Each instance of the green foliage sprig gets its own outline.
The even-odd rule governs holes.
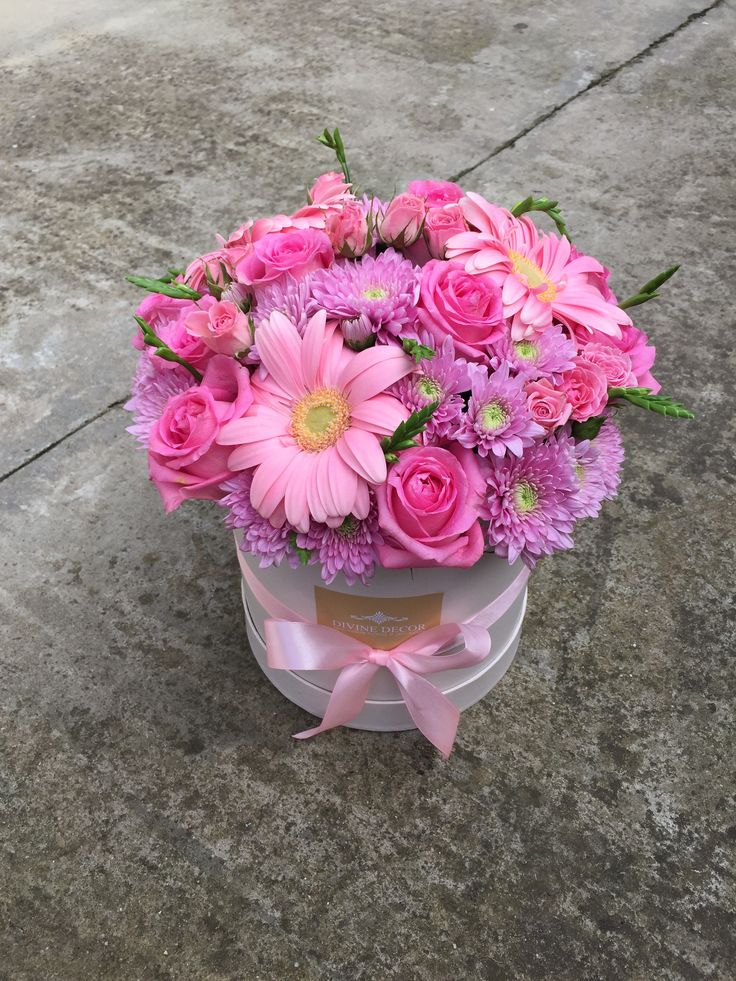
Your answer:
[[[302,548],[297,545],[297,533],[293,530],[289,536],[289,543],[297,555],[302,566],[308,566],[312,553],[310,549]]]
[[[405,353],[412,357],[418,365],[423,359],[433,359],[436,355],[436,351],[432,348],[426,346],[411,338],[402,338],[402,346]]]
[[[637,293],[621,302],[618,306],[622,309],[626,309],[646,302],[659,296],[657,290],[679,270],[679,264],[675,264],[664,271],[643,285]]]
[[[666,395],[652,394],[650,389],[646,388],[624,387],[613,387],[608,390],[608,399],[623,399],[639,407],[644,408],[666,417],[694,419],[695,415],[670,396]]]
[[[199,384],[202,380],[203,376],[195,367],[178,355],[170,348],[157,336],[149,323],[142,317],[135,315],[133,316],[142,332],[144,343],[154,348],[154,353],[158,356],[165,360],[179,364],[188,370]]]
[[[560,234],[566,237],[571,241],[571,237],[565,222],[558,207],[558,201],[549,199],[545,197],[536,198],[530,194],[528,197],[519,202],[511,208],[511,214],[518,217],[526,213],[534,211],[547,213],[556,226]]]
[[[352,183],[352,180],[346,158],[345,150],[342,138],[339,129],[335,128],[332,134],[326,127],[324,132],[316,138],[317,142],[334,151],[347,183]]]
[[[410,448],[418,445],[415,438],[423,432],[432,416],[438,407],[440,402],[434,401],[426,406],[411,413],[409,417],[398,425],[392,436],[386,437],[380,442],[388,463],[394,463],[398,461],[398,453],[402,450]]]
[[[170,275],[161,279],[154,279],[137,276],[129,276],[125,279],[132,284],[153,293],[162,294],[171,298],[197,300],[201,298],[201,294],[184,283],[173,282],[173,277]]]
[[[578,421],[573,421],[572,426],[572,435],[576,441],[590,440],[594,439],[598,434],[607,417],[603,416],[594,416],[582,422]]]

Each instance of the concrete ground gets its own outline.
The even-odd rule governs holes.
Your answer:
[[[733,0],[624,0],[359,2],[112,0],[0,0],[1,93],[0,404],[2,408],[0,746],[0,979],[336,979],[732,979],[736,971],[734,870],[733,379],[733,122],[735,10]],[[463,185],[508,204],[533,191],[559,198],[578,244],[614,268],[614,287],[626,295],[673,260],[684,265],[658,301],[634,311],[659,346],[658,377],[698,414],[693,424],[630,411],[625,422],[628,457],[622,492],[598,520],[581,526],[576,551],[545,561],[534,575],[520,656],[499,689],[463,716],[455,754],[444,764],[417,733],[382,735],[339,730],[304,744],[290,739],[310,719],[268,685],[247,651],[232,544],[216,507],[195,504],[165,518],[121,409],[133,365],[130,311],[139,296],[122,278],[180,263],[248,216],[292,208],[330,156],[310,139],[326,125],[341,125],[360,183],[385,196],[411,176],[462,176]]]

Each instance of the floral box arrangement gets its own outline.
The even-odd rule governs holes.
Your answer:
[[[452,748],[459,712],[494,685],[517,650],[528,572],[541,557],[572,546],[576,522],[596,515],[617,490],[624,455],[618,421],[623,406],[638,406],[672,418],[692,415],[661,391],[652,373],[655,349],[627,311],[651,299],[678,267],[671,267],[620,303],[609,285],[609,270],[573,245],[556,202],[528,196],[509,210],[447,181],[417,180],[388,202],[356,192],[339,132],[325,130],[319,141],[335,152],[342,171],[321,174],[298,211],[245,222],[209,252],[157,279],[128,278],[150,293],[136,310],[138,362],[128,409],[134,414],[130,430],[147,450],[149,474],[169,512],[190,498],[216,501],[236,535],[251,646],[265,672],[290,698],[324,718],[303,737],[339,724],[380,729],[419,727],[445,756]],[[541,230],[529,217],[534,211],[554,222],[556,232]]]

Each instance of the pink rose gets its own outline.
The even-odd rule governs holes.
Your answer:
[[[327,172],[317,178],[308,193],[310,203],[316,205],[339,205],[352,198],[351,184],[345,182],[343,174],[335,172]]]
[[[398,463],[390,468],[386,482],[375,489],[378,506],[379,525],[387,541],[377,547],[381,564],[388,568],[422,567],[430,566],[469,567],[478,561],[484,550],[483,534],[478,519],[485,486],[477,460],[472,452],[455,445],[447,449],[436,447],[418,447],[401,452]]]
[[[567,400],[565,392],[558,390],[547,378],[526,383],[525,390],[527,397],[527,404],[533,421],[540,425],[548,432],[557,427],[566,423],[572,413],[572,406]]]
[[[162,329],[177,321],[182,313],[196,308],[194,301],[185,299],[174,299],[161,294],[148,294],[135,311],[137,316],[145,320],[157,334]],[[134,347],[142,351],[145,347],[140,332],[137,332],[133,342]]]
[[[309,204],[295,212],[293,218],[300,220],[307,219],[315,227],[323,227],[325,221],[328,216],[340,212],[345,204],[355,200],[354,196],[351,191],[351,185],[345,182],[342,173],[330,172],[319,176],[308,193]]]
[[[418,312],[421,323],[441,344],[447,335],[453,339],[457,352],[474,361],[484,361],[488,356],[488,347],[506,331],[500,289],[490,278],[483,275],[471,275],[465,272],[463,264],[432,260],[423,267]]]
[[[200,307],[186,315],[185,326],[190,334],[201,339],[210,349],[217,353],[231,356],[248,349],[252,342],[248,318],[235,303],[228,301],[209,302],[203,310],[204,301],[200,301]]]
[[[598,366],[603,372],[606,377],[608,387],[617,387],[636,386],[636,379],[632,371],[632,364],[629,355],[609,344],[597,343],[585,343],[580,350],[579,356],[587,361]]]
[[[574,360],[574,367],[562,373],[561,387],[572,407],[571,418],[577,421],[584,421],[593,416],[600,415],[607,402],[607,384],[606,377],[600,367],[578,356]]]
[[[388,205],[379,222],[378,231],[382,241],[397,248],[401,249],[414,243],[420,236],[425,216],[426,209],[424,198],[407,192],[394,197]]]
[[[438,208],[448,204],[456,204],[463,198],[464,192],[457,184],[448,181],[419,180],[410,182],[407,189],[409,193],[424,198],[427,208]]]
[[[335,252],[344,257],[353,258],[363,255],[371,243],[371,236],[364,208],[356,202],[349,202],[341,210],[327,216],[325,223],[325,230],[330,239]]]
[[[449,204],[442,207],[431,207],[427,213],[423,232],[431,257],[438,259],[444,259],[446,243],[452,236],[467,230],[462,210],[458,204]]]
[[[214,354],[206,368],[202,382],[171,398],[162,415],[151,428],[149,448],[149,475],[159,491],[167,511],[175,510],[186,498],[217,499],[223,495],[218,485],[228,478],[227,459],[232,449],[216,444],[216,438],[225,422],[243,416],[253,401],[248,370],[229,357]]]
[[[207,276],[219,286],[224,286],[226,282],[224,272],[230,279],[234,278],[234,270],[230,262],[229,256],[226,250],[217,250],[194,259],[187,268],[184,274],[184,280],[191,288],[200,292],[207,292]]]
[[[175,353],[199,370],[203,370],[213,353],[200,338],[192,336],[186,329],[185,322],[189,313],[198,309],[196,301],[172,299],[158,294],[152,294],[145,299],[137,309],[136,314],[149,323],[158,337]],[[155,354],[153,348],[143,342],[142,334],[139,329],[133,339],[133,346],[142,351],[146,351],[150,359],[151,366],[157,371],[171,371],[177,367],[175,362],[167,361]],[[207,302],[208,297],[199,302]]]
[[[333,249],[329,238],[323,231],[312,228],[305,228],[267,234],[253,244],[253,249],[237,265],[237,276],[240,281],[250,285],[259,285],[273,281],[288,273],[295,277],[300,277],[320,268],[327,268],[333,260]]]
[[[648,343],[647,334],[632,325],[623,325],[621,329],[621,338],[607,338],[608,341],[628,355],[632,365],[632,372],[635,379],[634,385],[648,388],[655,394],[660,391],[661,386],[652,375],[650,370],[654,363],[656,354],[656,348]]]

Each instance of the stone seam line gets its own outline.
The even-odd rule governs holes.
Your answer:
[[[689,15],[683,22],[653,41],[643,49],[625,61],[603,72],[575,93],[536,118],[532,123],[510,138],[500,144],[484,157],[453,175],[449,180],[456,181],[477,169],[506,150],[514,147],[519,141],[581,97],[616,78],[620,73],[640,62],[677,35],[725,3],[725,0],[715,0],[706,7]],[[0,483],[10,478],[63,443],[69,438],[123,404],[127,400],[127,396],[112,402],[102,409],[81,422],[65,434],[52,442],[0,476]]]

